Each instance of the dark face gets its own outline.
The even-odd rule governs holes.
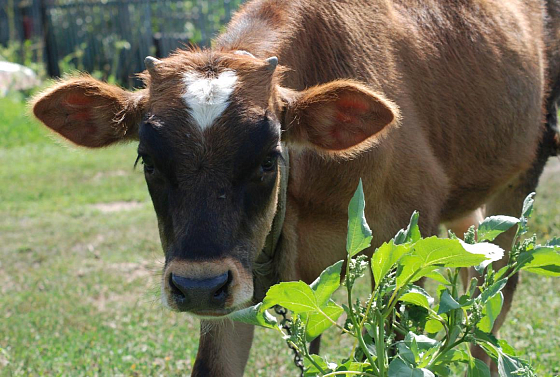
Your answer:
[[[174,95],[162,89],[170,85],[171,81],[151,82],[151,93],[155,95],[140,126],[138,154],[142,161],[146,180],[158,219],[161,240],[165,256],[165,264],[162,283],[162,299],[169,308],[205,316],[221,316],[241,307],[253,298],[252,263],[258,252],[262,249],[276,210],[279,176],[279,166],[282,162],[280,138],[280,125],[271,111],[235,97],[236,86],[240,84],[230,70],[225,73],[192,74],[181,90]],[[163,99],[156,96],[160,93],[167,94]]]

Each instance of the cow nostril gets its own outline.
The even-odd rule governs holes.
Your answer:
[[[169,284],[171,291],[171,293],[180,297],[184,298],[185,296],[184,294],[178,286],[174,283],[173,278],[173,274],[170,274],[169,277]]]
[[[227,280],[214,292],[213,297],[217,299],[219,299],[226,295],[227,295],[228,288],[232,280],[232,275],[231,271],[228,271],[227,276]]]

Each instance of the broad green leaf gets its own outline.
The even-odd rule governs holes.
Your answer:
[[[336,371],[351,371],[362,372],[367,370],[370,365],[369,363],[364,363],[352,361],[349,360],[336,368]],[[355,374],[348,374],[349,377],[355,376]]]
[[[538,245],[532,250],[520,253],[518,259],[518,265],[524,270],[538,274],[548,276],[553,276],[555,277],[560,276],[560,253],[557,252],[553,246],[542,246]]]
[[[423,294],[416,292],[409,292],[400,297],[399,300],[400,301],[419,306],[428,309],[430,308],[430,306],[427,299]]]
[[[438,361],[438,364],[449,364],[455,362],[467,362],[470,360],[470,356],[464,351],[456,349],[451,349],[441,356]]]
[[[486,340],[480,344],[484,350],[498,365],[498,373],[500,377],[505,377],[524,376],[531,377],[536,376],[529,364],[523,360],[515,356],[507,355],[499,345],[499,342],[495,339]],[[486,335],[491,335],[489,334],[483,334],[482,339]],[[476,334],[478,339],[480,334]]]
[[[520,375],[525,376],[531,376],[528,370],[528,365],[520,359],[516,357],[509,356],[503,353],[504,352],[499,352],[498,361],[498,372],[500,377],[519,377]]]
[[[419,212],[414,211],[411,217],[408,227],[404,229],[399,230],[396,235],[393,239],[394,240],[394,244],[399,245],[405,243],[418,241],[421,237],[420,231],[418,225]]]
[[[446,285],[450,285],[451,284],[447,278],[438,271],[436,270],[434,271],[433,271],[424,275],[427,279],[428,278],[432,279],[438,282]]]
[[[240,310],[233,312],[227,317],[232,320],[240,322],[264,327],[269,328],[276,328],[278,324],[276,318],[267,311],[263,309],[261,312],[262,303]]]
[[[488,300],[484,306],[482,312],[483,316],[480,321],[477,325],[477,328],[484,332],[489,333],[492,331],[493,325],[501,311],[503,303],[503,297],[502,292],[498,292],[498,293]]]
[[[426,350],[439,346],[440,342],[434,339],[428,337],[424,335],[417,335],[412,332],[408,332],[404,340],[407,345],[412,346],[413,342],[417,344],[418,349],[425,351]]]
[[[478,286],[478,278],[474,277],[472,277],[468,287],[467,294],[471,298],[474,294]]]
[[[371,259],[371,265],[375,283],[379,285],[381,281],[402,256],[409,252],[412,246],[409,244],[396,245],[392,239],[390,242],[382,244],[374,253]]]
[[[362,183],[361,178],[357,189],[349,204],[348,211],[348,229],[346,249],[349,256],[351,257],[357,254],[361,251],[370,246],[372,237],[372,233],[366,221],[364,211],[365,207],[365,203]]]
[[[504,255],[504,250],[498,246],[491,243],[483,242],[472,244],[468,244],[460,240],[459,242],[461,243],[465,250],[473,254],[480,254],[486,256],[486,259],[474,268],[481,274],[486,266],[495,261],[501,260]]]
[[[462,333],[462,326],[458,325],[455,325],[451,330],[449,333],[449,338],[448,336],[449,342],[450,343],[452,343],[456,341],[461,333]]]
[[[489,366],[481,360],[472,358],[469,362],[467,373],[467,377],[489,377],[491,376]]]
[[[496,282],[491,286],[484,290],[481,295],[480,298],[481,303],[484,304],[490,299],[496,295],[497,293],[501,291],[506,284],[508,279],[504,278]]]
[[[553,277],[557,277],[560,276],[560,266],[557,264],[551,264],[549,265],[545,265],[537,267],[527,267],[523,269],[527,271],[529,272],[541,275]]]
[[[497,338],[492,334],[487,332],[484,332],[478,329],[474,329],[474,334],[478,342],[477,345],[479,342],[482,346],[483,345],[487,343],[493,346],[498,347],[499,347],[499,342]],[[494,355],[489,354],[489,355],[497,360],[497,353]]]
[[[427,350],[421,354],[421,358],[418,364],[417,365],[418,368],[424,368],[428,366],[433,359],[436,353],[440,352],[440,348],[438,345],[437,347],[433,347]]]
[[[515,225],[521,221],[517,218],[508,216],[490,216],[483,220],[480,224],[478,230],[478,242],[487,241],[492,241],[500,234],[508,230]]]
[[[440,239],[434,236],[429,238],[422,239],[415,243],[411,252],[403,256],[399,262],[399,269],[397,273],[397,289],[399,289],[407,283],[416,281],[426,274],[430,273],[437,267],[470,267],[479,264],[487,258],[483,255],[470,253],[462,246],[459,240],[445,239]]]
[[[307,341],[311,341],[324,332],[324,331],[332,326],[344,311],[342,307],[338,306],[337,304],[331,301],[324,307],[320,310],[324,313],[317,312],[313,312],[305,314],[302,314],[303,321],[307,322],[306,329],[306,337]],[[331,320],[325,317],[326,314]]]
[[[442,323],[437,320],[433,319],[431,319],[427,321],[425,326],[424,329],[428,334],[434,334],[444,329]]]
[[[446,377],[451,376],[451,370],[448,366],[441,364],[433,367],[432,366],[432,371],[439,377]]]
[[[528,195],[525,199],[523,205],[522,213],[522,217],[526,218],[530,218],[532,214],[533,210],[534,200],[535,193],[533,192]]]
[[[523,204],[522,215],[520,219],[519,229],[518,231],[518,235],[521,235],[526,233],[528,229],[527,226],[528,220],[531,216],[533,211],[534,197],[535,193],[531,193],[525,199]]]
[[[458,309],[462,306],[449,294],[449,292],[447,289],[442,292],[440,299],[439,308],[437,314],[440,314],[447,313],[452,310],[457,309]]]
[[[415,255],[406,255],[402,257],[401,261],[397,270],[396,285],[397,290],[409,283],[413,283],[420,279],[426,274],[431,272],[438,267],[425,262],[425,261],[421,256]]]
[[[372,337],[376,336],[375,335],[375,328],[369,323],[365,323],[364,326],[365,327],[368,334]]]
[[[506,272],[508,272],[510,268],[507,264],[506,266],[505,266],[501,268],[495,273],[494,278],[495,279],[499,280],[505,276]]]
[[[404,302],[423,307],[430,310],[430,302],[433,302],[433,298],[423,289],[416,286],[412,286],[404,295],[400,296],[398,300]]]
[[[283,306],[296,314],[309,312],[317,309],[318,307],[314,291],[306,284],[301,281],[296,282],[282,282],[271,287],[268,291],[262,303],[261,311],[277,305]]]
[[[331,372],[336,369],[337,365],[333,363],[328,363],[325,359],[318,355],[312,354],[310,356],[317,365],[325,372]],[[322,375],[321,372],[315,365],[305,358],[304,359],[304,364],[306,368],[304,375],[306,377],[314,377],[320,375]]]
[[[434,377],[434,374],[430,371],[424,368],[420,369],[415,368],[411,366],[401,359],[396,357],[389,365],[388,373],[388,377]]]
[[[369,331],[364,334],[363,335],[363,339],[367,349],[374,360],[377,359],[377,351],[374,339]]]
[[[420,353],[418,345],[415,338],[413,338],[412,341],[409,346],[410,346],[410,350],[411,350],[414,356],[415,360],[415,365],[416,363],[416,366],[419,361],[420,357]]]
[[[439,348],[440,343],[438,343],[438,345],[439,346],[430,348],[424,352],[421,356],[422,357],[421,361],[417,366],[421,368],[427,366],[432,360],[436,353],[440,352],[440,346]]]
[[[516,356],[516,353],[512,346],[505,340],[501,339],[503,340],[498,340],[498,345],[504,353],[505,354],[511,356]]]
[[[314,282],[310,286],[315,292],[315,296],[317,300],[317,304],[321,307],[327,303],[332,295],[338,288],[340,285],[340,278],[342,266],[344,261],[342,260],[326,268]]]
[[[406,362],[406,363],[412,365],[410,366],[415,366],[417,357],[411,349],[409,344],[407,344],[403,341],[398,341],[397,344],[398,356]]]
[[[465,294],[460,297],[459,298],[457,302],[459,303],[461,307],[466,308],[467,308],[471,307],[474,302],[474,299],[470,298],[471,297],[467,294]]]

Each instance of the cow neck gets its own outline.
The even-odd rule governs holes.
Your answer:
[[[265,241],[264,247],[255,260],[253,268],[254,288],[254,297],[259,303],[263,299],[269,287],[277,283],[279,279],[278,272],[275,267],[275,256],[281,235],[285,217],[287,196],[287,191],[289,172],[289,152],[286,146],[282,146],[282,163],[280,166],[280,183],[276,213],[272,223],[271,229]]]

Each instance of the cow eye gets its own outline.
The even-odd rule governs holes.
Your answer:
[[[141,157],[145,172],[150,174],[154,172],[155,168],[154,165],[153,160],[150,156],[146,155],[142,155]]]
[[[269,154],[263,161],[261,165],[261,167],[264,172],[268,172],[273,171],[276,165],[277,157],[277,155],[273,154]]]

